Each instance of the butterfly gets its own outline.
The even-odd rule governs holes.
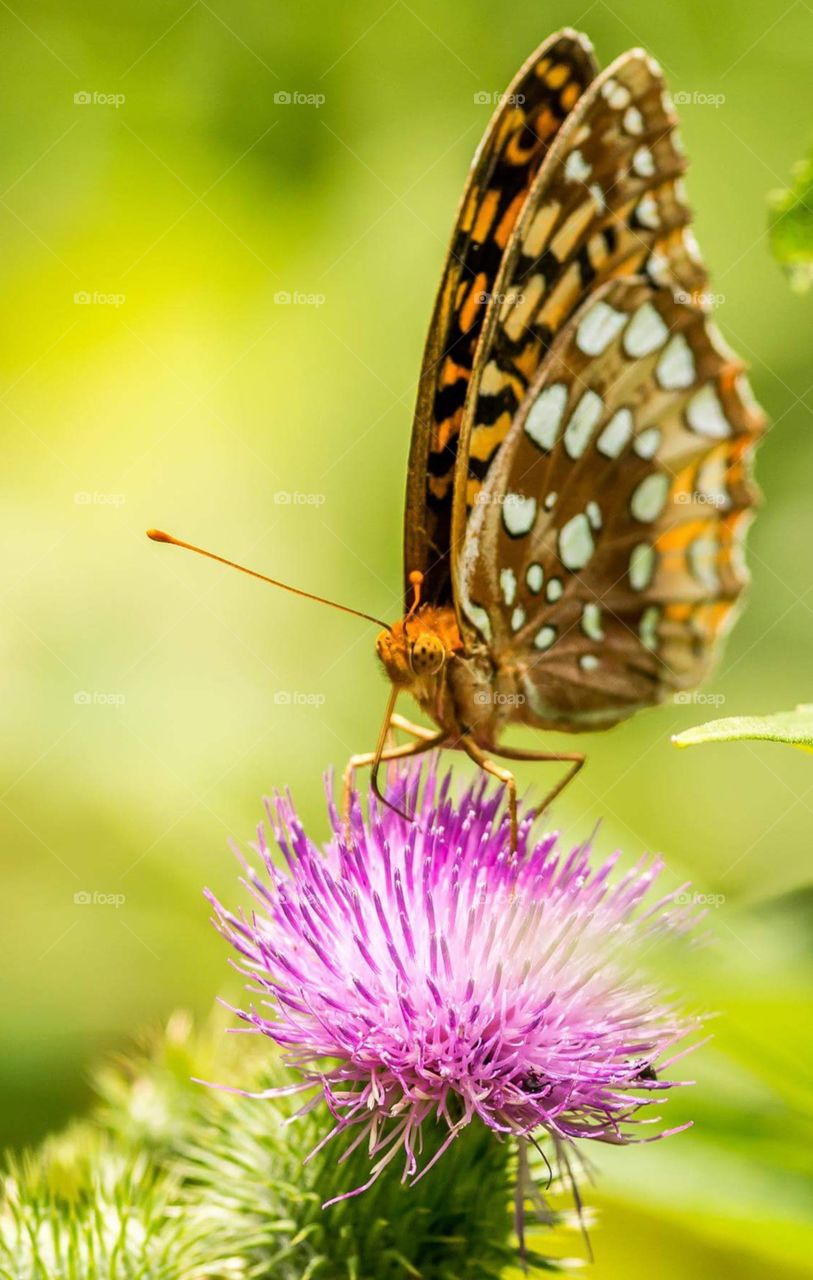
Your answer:
[[[465,186],[430,325],[420,377],[408,468],[404,532],[405,616],[380,631],[375,648],[392,686],[376,750],[351,757],[344,778],[348,803],[355,769],[371,764],[376,795],[381,762],[454,746],[505,784],[516,843],[516,789],[513,773],[497,759],[559,762],[568,766],[539,809],[546,808],[584,764],[584,753],[516,749],[500,741],[509,724],[576,733],[604,729],[701,681],[713,663],[747,579],[742,547],[757,498],[750,472],[751,454],[766,423],[738,360],[709,317],[707,274],[692,230],[682,176],[686,166],[671,99],[658,63],[641,49],[627,51],[601,73],[585,36],[566,29],[547,39],[517,73],[491,119]],[[395,713],[396,700],[408,691],[436,727],[431,731]],[[405,731],[410,741],[394,744],[392,730]]]

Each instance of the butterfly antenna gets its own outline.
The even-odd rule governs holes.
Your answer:
[[[412,570],[409,575],[409,582],[413,589],[413,600],[407,614],[407,618],[411,617],[417,610],[420,604],[422,587],[424,580],[424,574],[418,570]]]
[[[290,585],[253,570],[221,556],[175,537],[161,530],[149,529],[146,535],[153,541],[166,543],[186,549],[250,576],[280,588],[298,596],[321,603],[338,610],[373,623],[389,632],[392,630],[391,626],[377,617],[321,596]]]

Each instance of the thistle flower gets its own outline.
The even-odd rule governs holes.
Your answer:
[[[449,775],[440,781],[434,765],[392,772],[390,786],[398,808],[416,814],[412,824],[371,798],[367,821],[355,796],[349,832],[329,801],[332,836],[322,852],[308,839],[289,798],[277,796],[266,811],[286,866],[277,866],[262,824],[258,832],[259,872],[243,859],[245,882],[257,905],[252,915],[230,913],[210,894],[217,925],[240,957],[237,968],[266,999],[238,1013],[254,1032],[270,1037],[302,1079],[294,1088],[318,1090],[303,1111],[324,1098],[334,1123],[322,1142],[349,1132],[345,1157],[366,1141],[371,1163],[361,1184],[333,1199],[365,1191],[401,1152],[404,1181],[417,1181],[472,1122],[525,1141],[549,1134],[567,1169],[567,1148],[580,1138],[619,1144],[634,1141],[654,1099],[676,1083],[662,1078],[670,1049],[698,1024],[681,1016],[637,971],[636,946],[691,926],[690,908],[676,901],[685,885],[646,905],[663,863],[645,859],[625,875],[613,877],[617,855],[594,867],[587,844],[562,854],[556,834],[532,839],[533,816],[522,814],[517,850],[512,854],[501,790],[479,780],[454,802]]]

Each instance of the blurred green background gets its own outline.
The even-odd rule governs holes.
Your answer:
[[[811,302],[793,295],[767,252],[765,199],[810,142],[813,12],[806,3],[718,3],[545,5],[366,0],[349,6],[135,0],[74,9],[45,0],[29,7],[4,5],[3,292],[1,356],[4,457],[2,840],[5,927],[0,1084],[4,1140],[33,1140],[86,1102],[88,1061],[180,1004],[203,1016],[230,985],[224,949],[207,922],[203,884],[233,901],[236,872],[226,838],[250,839],[264,792],[288,783],[316,833],[324,831],[320,772],[374,742],[385,698],[368,627],[146,541],[143,529],[155,524],[291,581],[387,617],[398,613],[404,468],[422,343],[457,198],[489,110],[476,96],[499,91],[543,36],[567,22],[587,30],[603,64],[634,43],[651,49],[686,102],[680,113],[692,165],[688,183],[726,337],[751,361],[754,386],[774,421],[757,469],[767,502],[750,539],[754,588],[716,677],[694,704],[666,707],[589,742],[590,764],[557,807],[566,835],[583,837],[601,817],[598,849],[664,850],[673,881],[689,874],[714,900],[711,944],[666,975],[692,1006],[720,1011],[712,1044],[690,1061],[699,1085],[669,1102],[670,1121],[695,1116],[695,1129],[663,1144],[602,1155],[596,1277],[669,1276],[794,1276],[811,1273],[810,864],[813,762],[800,752],[754,744],[675,752],[669,733],[715,715],[770,711],[812,697]],[[278,93],[323,98],[277,103]]]

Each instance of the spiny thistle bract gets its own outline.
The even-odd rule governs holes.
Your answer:
[[[265,1042],[224,1035],[222,1021],[197,1032],[186,1014],[172,1016],[164,1033],[145,1034],[130,1052],[119,1055],[94,1073],[100,1100],[88,1122],[48,1140],[39,1151],[7,1163],[0,1214],[0,1278],[9,1280],[222,1280],[500,1280],[515,1255],[510,1208],[515,1158],[507,1144],[496,1144],[486,1127],[473,1125],[447,1158],[445,1179],[428,1179],[406,1193],[394,1168],[383,1173],[372,1194],[321,1210],[322,1197],[339,1190],[343,1171],[328,1150],[306,1163],[306,1157],[325,1134],[324,1118],[315,1111],[290,1126],[294,1103],[283,1097],[262,1107],[240,1095],[201,1087],[191,1077],[212,1074],[258,1089],[291,1083],[292,1076]],[[558,1224],[574,1227],[573,1215],[550,1213],[533,1238],[535,1248],[574,1253],[572,1231],[553,1231]],[[527,1259],[542,1270],[560,1270],[566,1264],[531,1251]],[[358,1173],[368,1157],[359,1149],[352,1158]],[[111,1258],[110,1240],[119,1246]]]
[[[445,1166],[445,1177],[405,1190],[395,1169],[386,1172],[367,1197],[343,1200],[324,1210],[322,1200],[341,1194],[346,1176],[361,1178],[368,1156],[362,1148],[350,1156],[349,1167],[337,1165],[332,1152],[320,1151],[311,1161],[302,1158],[324,1138],[325,1124],[314,1111],[291,1127],[278,1101],[270,1114],[252,1100],[233,1096],[211,1118],[187,1153],[183,1170],[196,1199],[207,1204],[209,1213],[225,1223],[241,1221],[243,1238],[251,1240],[260,1275],[270,1280],[425,1280],[498,1280],[515,1258],[510,1209],[513,1158],[508,1146],[497,1144],[483,1126],[473,1126]],[[560,1267],[537,1252],[531,1256],[536,1265],[553,1270]],[[280,1071],[265,1075],[266,1084],[282,1079]],[[437,1145],[443,1137],[427,1133],[427,1143]]]
[[[4,1280],[180,1280],[241,1279],[248,1276],[247,1263],[231,1252],[223,1237],[199,1216],[191,1221],[179,1201],[180,1179],[153,1166],[144,1153],[129,1153],[117,1148],[99,1130],[87,1125],[75,1125],[62,1135],[48,1139],[39,1152],[8,1159],[0,1208],[0,1277]]]
[[[518,848],[510,852],[509,825],[500,790],[480,781],[454,801],[448,775],[442,782],[432,767],[392,771],[389,784],[394,804],[415,814],[413,823],[371,800],[369,821],[355,798],[349,831],[331,803],[333,835],[322,853],[308,838],[289,799],[278,796],[267,812],[286,865],[277,866],[261,825],[259,833],[260,872],[243,860],[246,883],[257,905],[251,916],[231,913],[212,897],[217,926],[239,954],[239,969],[263,996],[271,1016],[254,1006],[239,1012],[252,1030],[270,1038],[301,1077],[300,1089],[319,1090],[302,1111],[324,1098],[334,1123],[318,1150],[332,1137],[345,1134],[344,1158],[363,1148],[370,1157],[361,1171],[355,1158],[345,1179],[327,1189],[326,1203],[369,1189],[400,1152],[405,1182],[416,1183],[473,1123],[521,1140],[548,1134],[565,1168],[574,1139],[632,1142],[652,1102],[675,1083],[662,1077],[670,1051],[697,1023],[681,1016],[636,971],[636,949],[659,932],[682,931],[692,923],[690,909],[675,902],[677,888],[649,905],[648,896],[663,864],[644,860],[624,876],[613,878],[614,857],[594,868],[587,845],[562,855],[553,834],[533,842],[531,815],[522,817]]]

